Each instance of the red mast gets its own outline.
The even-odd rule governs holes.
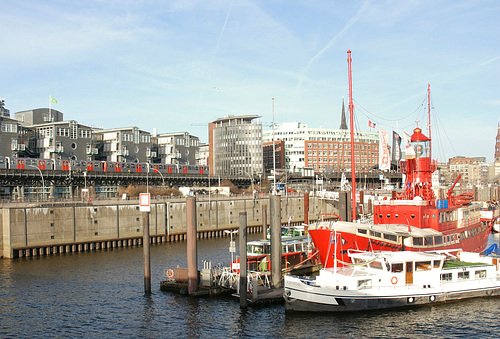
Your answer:
[[[348,64],[349,86],[349,99],[350,121],[350,125],[351,147],[351,167],[352,189],[352,218],[354,222],[356,219],[356,191],[355,162],[355,158],[354,137],[353,108],[352,85],[352,79],[351,64],[352,60],[351,56],[351,52],[349,49],[347,53],[348,55]]]
[[[429,139],[431,139],[432,141],[431,132],[431,111],[430,94],[430,84],[428,84],[428,110],[429,126],[428,124]],[[430,144],[429,147],[429,156],[432,160],[432,144]]]

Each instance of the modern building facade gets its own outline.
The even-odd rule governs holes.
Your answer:
[[[153,144],[158,147],[156,156],[161,164],[170,164],[195,165],[198,157],[199,138],[195,136],[191,135],[187,132],[180,132],[176,133],[163,133],[153,138]]]
[[[95,144],[99,154],[101,154],[104,160],[114,162],[147,162],[151,155],[151,133],[141,130],[137,126],[132,127],[109,129],[94,129],[93,131]]]
[[[69,121],[60,121],[34,125],[30,127],[34,132],[36,140],[36,144],[35,149],[40,158],[51,159],[89,160],[92,160],[92,127],[80,124],[77,121],[71,120]]]
[[[210,153],[209,152],[209,144],[204,144],[206,143],[201,144],[200,142],[198,150],[198,154],[196,162],[197,165],[208,166],[208,161]]]
[[[20,152],[24,152],[26,149],[23,136],[24,134],[23,128],[20,123],[16,120],[5,116],[0,116],[0,155],[13,157],[17,156]]]
[[[472,158],[460,156],[457,156],[449,159],[449,166],[450,174],[455,178],[461,175],[461,181],[464,185],[473,184],[473,185],[477,184],[480,180],[479,162],[476,158]]]
[[[56,110],[45,108],[41,108],[14,113],[19,130],[21,130],[20,137],[17,143],[17,154],[11,154],[15,157],[34,157],[50,159],[90,160],[89,153],[91,149],[92,137],[92,131],[91,127],[80,124],[76,121],[72,120],[68,121],[63,121],[63,113]],[[15,141],[13,138],[11,146],[12,150],[16,149]]]
[[[273,146],[273,142],[267,142],[263,143],[263,158],[264,172],[266,175],[272,173],[274,168],[277,170],[281,170],[285,169],[285,144],[283,140],[278,140],[274,142],[274,148]],[[274,161],[272,160],[274,156]]]
[[[262,124],[253,121],[261,116],[253,115],[234,116],[230,115],[223,118],[220,118],[209,124],[209,150],[210,154],[209,161],[210,170],[212,175],[226,175],[235,176],[248,175],[253,177],[263,173]]]
[[[299,122],[285,122],[277,125],[274,131],[270,130],[263,133],[263,138],[264,142],[269,142],[273,140],[282,140],[285,144],[285,168],[290,172],[301,172],[303,168],[311,167],[316,171],[326,172],[331,171],[350,170],[350,130],[343,129],[310,128],[307,124],[303,124]],[[357,161],[357,168],[362,169],[368,169],[374,166],[378,163],[378,147],[379,137],[377,132],[356,132],[355,137],[355,147],[356,155],[359,159],[359,164]]]
[[[330,141],[315,141],[309,140],[305,141],[305,166],[313,168],[316,171],[328,173],[342,171],[351,171],[351,146],[350,137],[345,137],[336,138]],[[371,169],[378,165],[378,158],[379,154],[378,147],[378,141],[373,140],[368,136],[358,135],[354,142],[354,157],[356,170],[366,171]]]

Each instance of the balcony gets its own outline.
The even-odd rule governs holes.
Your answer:
[[[86,154],[89,155],[97,155],[98,153],[98,149],[96,148],[86,148]]]
[[[26,149],[26,148],[25,144],[12,144],[11,146],[11,150],[14,151],[25,151]]]
[[[65,147],[61,146],[52,147],[54,146],[50,147],[49,146],[48,151],[51,153],[62,153],[64,152],[64,148]]]
[[[122,151],[118,150],[115,152],[113,153],[119,156],[128,156],[129,154],[129,150],[125,149],[121,150]]]

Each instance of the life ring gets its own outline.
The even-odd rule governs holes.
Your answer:
[[[175,274],[174,275],[174,270],[172,269],[168,269],[166,273],[167,278],[172,279],[173,279]]]
[[[393,276],[391,279],[391,283],[394,285],[398,283],[398,281],[397,277]]]

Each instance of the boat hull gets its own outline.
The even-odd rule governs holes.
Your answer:
[[[350,312],[376,310],[404,308],[414,306],[448,302],[472,298],[500,296],[500,281],[493,282],[488,286],[479,286],[473,289],[467,289],[451,291],[447,291],[443,288],[429,288],[425,293],[414,291],[404,287],[400,289],[392,288],[388,288],[387,292],[376,296],[365,293],[358,293],[358,291],[347,291],[328,288],[313,285],[311,280],[302,279],[297,277],[287,276],[285,280],[284,298],[286,311],[329,312]]]

